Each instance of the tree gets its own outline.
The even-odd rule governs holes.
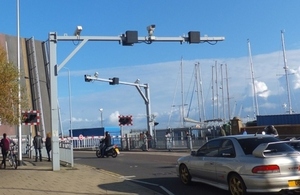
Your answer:
[[[25,88],[23,87],[20,88],[21,98],[19,98],[19,72],[17,67],[12,63],[8,62],[7,57],[6,51],[0,46],[0,118],[2,124],[13,125],[18,125],[20,121],[21,113],[18,108],[20,103],[21,108],[27,108],[28,103],[27,99],[25,95]]]

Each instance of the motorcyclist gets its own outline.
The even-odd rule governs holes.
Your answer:
[[[104,145],[101,149],[101,156],[103,157],[105,153],[106,148],[111,145],[111,137],[108,131],[105,132],[105,137],[103,141],[104,143]]]
[[[275,135],[273,136],[278,137],[278,132],[276,128],[272,125],[270,125],[265,128],[265,133],[269,135]]]

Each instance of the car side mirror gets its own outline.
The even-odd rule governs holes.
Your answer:
[[[191,155],[193,156],[197,156],[197,152],[195,151],[191,151]]]

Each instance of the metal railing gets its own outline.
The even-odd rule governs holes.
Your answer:
[[[165,136],[161,137],[157,137],[157,139],[140,139],[140,138],[136,136],[131,136],[133,137],[127,136],[129,137],[114,137],[111,139],[111,143],[117,145],[121,150],[140,149],[144,150],[149,148],[162,149],[168,149],[172,148],[172,150],[181,149],[196,149],[203,145],[207,140],[203,138],[197,138],[197,139],[190,137],[192,136],[177,138],[179,137],[172,137],[166,138]],[[93,150],[97,148],[99,146],[101,138],[96,137],[85,137],[80,140],[79,138],[74,137],[73,140],[73,148],[76,149],[89,149]]]
[[[158,149],[174,150],[179,149],[186,149],[191,150],[200,148],[203,144],[207,142],[207,140],[203,138],[197,139],[192,138],[191,136],[178,138],[179,137],[166,137],[162,136],[164,137],[157,137],[156,140],[151,138],[152,139],[146,138],[148,139],[141,139],[136,137],[132,137],[124,138],[122,142],[123,144],[123,149],[137,149],[139,148],[143,150],[151,148]]]
[[[116,145],[122,150],[138,149],[145,150],[150,149],[148,148],[171,150],[181,149],[185,149],[190,150],[197,149],[204,144],[208,140],[201,138],[193,138],[190,136],[177,138],[179,137],[157,137],[157,140],[148,138],[146,139],[141,139],[137,136],[129,136],[127,137],[112,137],[111,143]],[[70,138],[65,138],[59,141],[59,146],[60,160],[61,164],[69,165],[73,167],[74,166],[73,149],[87,149],[94,150],[98,148],[100,141],[103,137],[84,137],[80,140],[77,136],[72,139]],[[22,136],[22,155],[31,158],[35,158],[35,151],[30,142],[28,136]],[[47,156],[47,152],[45,146],[41,150],[43,158]],[[9,137],[14,140],[17,144],[17,137]]]
[[[61,164],[69,165],[73,167],[74,166],[73,153],[73,149],[72,140],[60,140],[59,144],[60,154],[60,158]],[[35,158],[35,152],[32,141],[28,141],[31,140],[30,137],[31,136],[23,135],[22,138],[22,147],[21,152],[22,150],[22,156],[29,158]],[[42,156],[45,157],[47,156],[47,153],[45,145],[44,144],[42,150],[41,148]],[[18,137],[16,136],[9,136],[9,138],[15,142],[17,145],[18,141]],[[0,137],[1,140],[3,138],[1,137]],[[0,152],[1,154],[1,149]]]
[[[74,165],[73,151],[72,142],[71,140],[63,140],[59,142],[59,146],[60,162],[62,164],[73,167]],[[47,155],[46,147],[44,145],[43,148],[41,150],[42,156],[44,157],[48,156]],[[36,156],[35,150],[33,148],[32,150],[32,158],[35,158]],[[50,154],[51,156],[51,151]]]

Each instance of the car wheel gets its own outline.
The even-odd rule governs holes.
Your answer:
[[[191,183],[191,176],[188,169],[186,165],[180,165],[179,172],[180,178],[182,182],[186,185],[192,184]]]
[[[229,189],[230,194],[233,195],[245,195],[246,193],[246,185],[244,183],[242,178],[237,174],[231,174],[229,177],[228,183]]]

